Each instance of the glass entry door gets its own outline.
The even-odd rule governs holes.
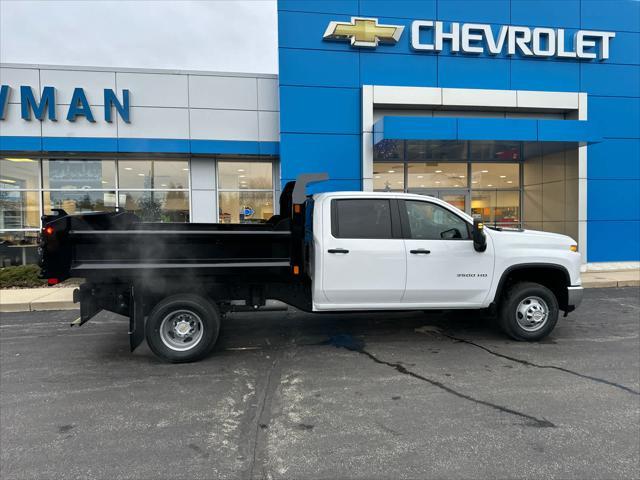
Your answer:
[[[432,196],[440,199],[467,213],[470,211],[469,192],[468,190],[452,189],[447,190],[445,189],[410,189],[409,193],[413,193]]]

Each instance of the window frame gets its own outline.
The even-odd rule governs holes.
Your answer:
[[[402,231],[400,214],[400,210],[398,204],[398,200],[394,198],[386,198],[378,196],[371,197],[341,198],[331,199],[330,209],[331,221],[330,233],[333,238],[340,240],[385,240],[402,239]],[[389,202],[389,206],[391,227],[391,236],[382,238],[378,237],[344,237],[340,236],[339,227],[339,223],[338,202],[343,201],[385,201]]]
[[[439,203],[420,199],[403,199],[399,201],[399,208],[401,225],[403,238],[408,240],[429,241],[472,241],[472,224],[465,218],[454,211]],[[421,239],[412,237],[410,224],[406,202],[413,202],[424,203],[440,207],[461,220],[466,226],[468,238],[436,239]]]

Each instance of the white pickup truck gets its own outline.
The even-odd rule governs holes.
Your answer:
[[[260,225],[143,223],[127,212],[69,215],[63,212],[43,218],[41,275],[53,283],[70,276],[87,278],[74,297],[81,305],[80,325],[103,309],[129,315],[132,350],[145,338],[156,355],[173,362],[193,361],[209,353],[217,339],[221,316],[230,311],[268,308],[271,298],[310,312],[454,309],[487,309],[496,313],[503,332],[517,340],[537,341],[552,332],[561,310],[567,313],[579,306],[583,293],[580,277],[581,258],[574,240],[564,235],[536,231],[486,228],[481,222],[441,200],[421,195],[394,193],[338,192],[305,196],[303,181],[285,186],[280,203],[281,214]]]

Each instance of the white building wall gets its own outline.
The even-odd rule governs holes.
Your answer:
[[[0,121],[0,136],[22,136],[142,138],[176,139],[187,140],[260,141],[279,142],[279,108],[277,76],[203,72],[119,69],[108,69],[88,67],[66,67],[1,64],[0,69],[0,84],[11,86],[5,118]],[[30,85],[38,102],[43,87],[52,85],[56,90],[56,121],[23,120],[20,115],[20,85]],[[130,123],[126,123],[113,111],[117,122],[109,123],[104,120],[104,92],[106,88],[113,89],[121,101],[123,88],[130,91]],[[92,123],[81,116],[74,122],[67,121],[66,117],[73,92],[76,87],[83,87],[96,121]]]

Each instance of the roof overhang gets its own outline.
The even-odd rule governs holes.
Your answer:
[[[593,122],[576,120],[507,119],[500,118],[415,117],[384,116],[374,124],[374,146],[384,140],[474,140],[497,141],[562,142],[596,143],[602,141],[602,137],[597,134]]]

